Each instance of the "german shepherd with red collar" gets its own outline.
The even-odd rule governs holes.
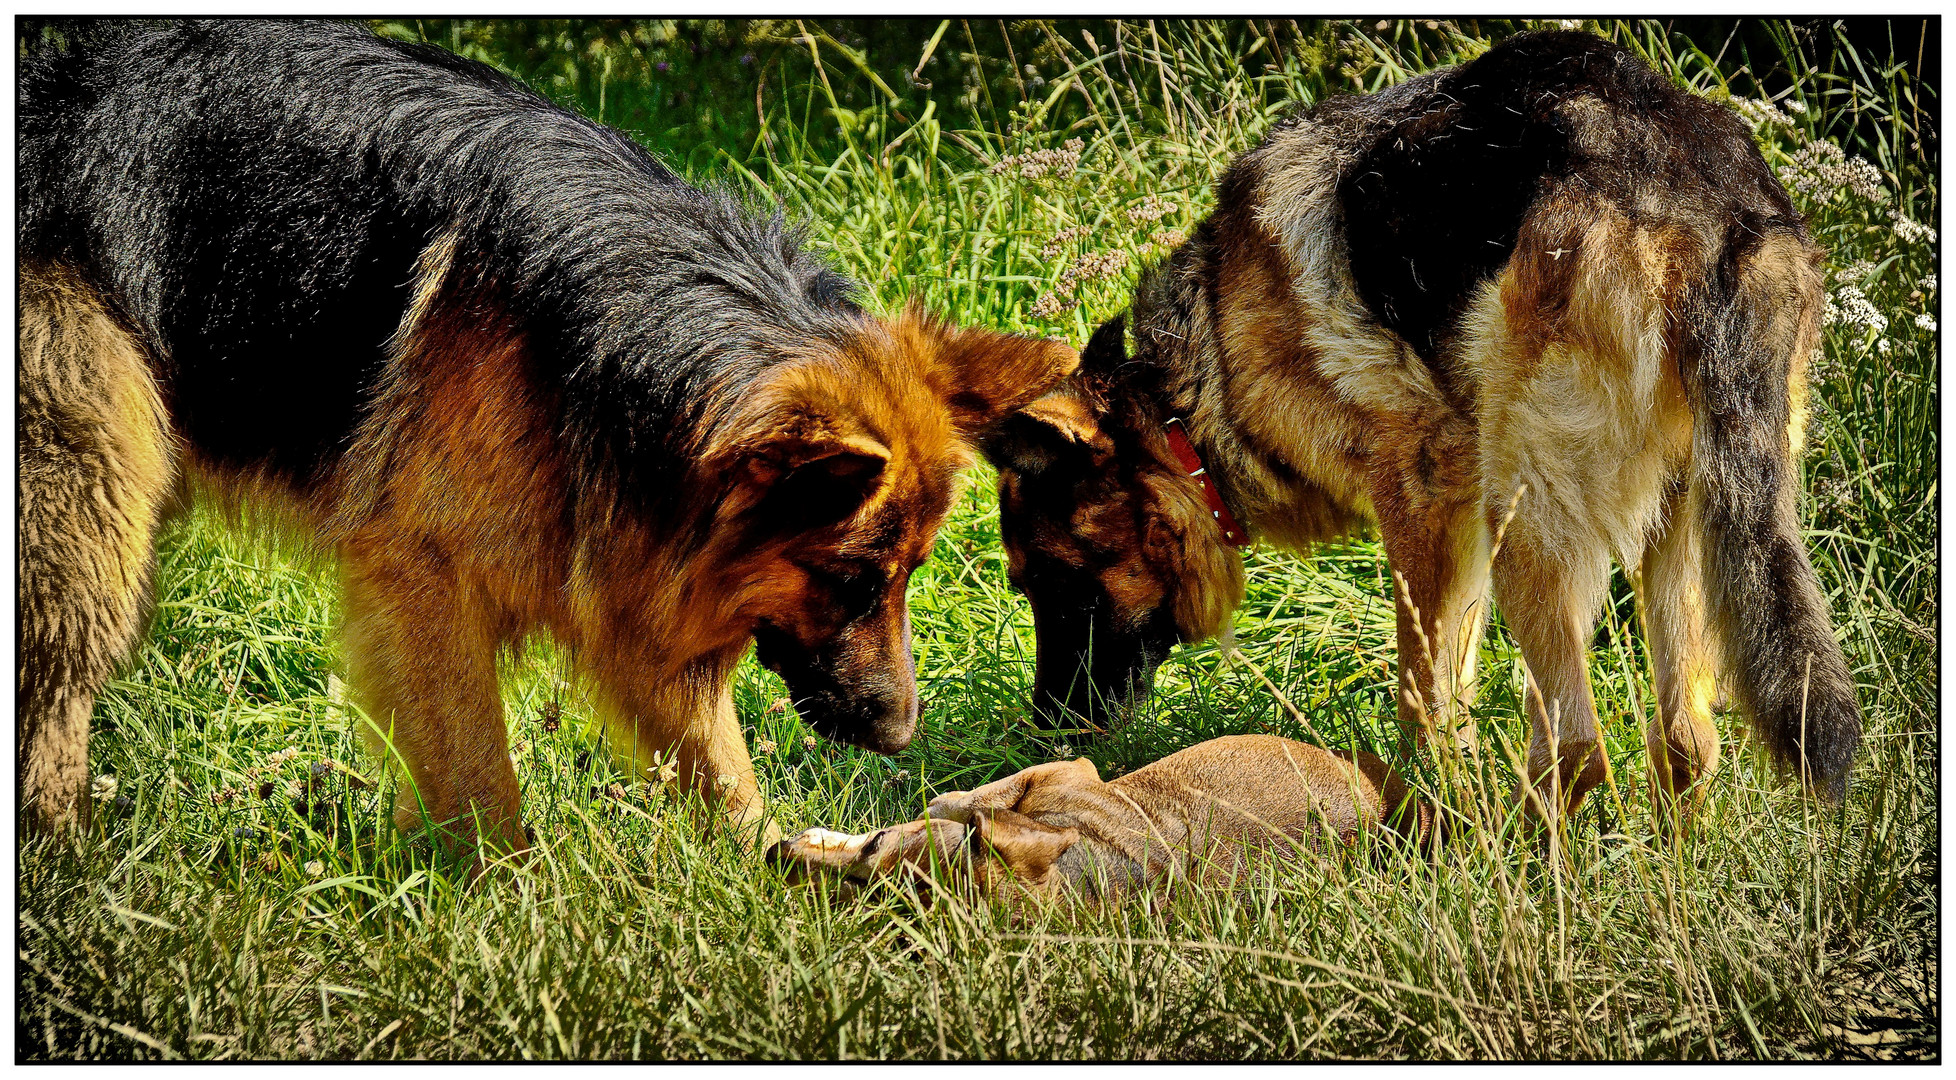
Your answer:
[[[1587,650],[1613,556],[1632,572],[1642,606],[1659,707],[1647,730],[1654,798],[1668,806],[1715,768],[1719,749],[1710,714],[1722,670],[1769,752],[1825,796],[1841,799],[1861,734],[1854,688],[1802,540],[1796,499],[1807,360],[1819,345],[1824,281],[1803,221],[1731,110],[1678,89],[1627,51],[1585,33],[1518,34],[1468,64],[1423,75],[1375,95],[1334,98],[1277,126],[1222,177],[1217,208],[1186,244],[1141,279],[1130,311],[1095,333],[1074,376],[991,437],[1012,580],[1032,601],[1038,639],[1037,699],[1098,722],[1146,688],[1170,647],[1218,634],[1243,594],[1233,530],[1300,551],[1376,522],[1399,587],[1400,719],[1410,732],[1474,741],[1467,717],[1489,583],[1531,672],[1528,771],[1548,816],[1573,807],[1606,773],[1587,671]]]
[[[909,742],[919,713],[904,589],[949,508],[975,432],[1050,389],[1078,360],[1065,345],[953,328],[915,312],[883,321],[857,306],[854,286],[805,251],[779,220],[683,183],[628,137],[553,106],[494,70],[433,48],[382,41],[350,23],[71,24],[33,41],[21,69],[18,797],[25,826],[57,829],[86,819],[88,721],[95,696],[137,640],[147,605],[155,533],[187,478],[220,496],[288,509],[341,565],[351,680],[386,754],[407,768],[396,815],[404,825],[428,818],[505,850],[524,846],[496,672],[497,651],[541,631],[567,646],[603,706],[615,755],[643,770],[659,755],[731,820],[772,839],[729,692],[730,673],[752,642],[817,731],[887,754]]]

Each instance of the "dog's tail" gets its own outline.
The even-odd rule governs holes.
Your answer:
[[[1861,717],[1847,665],[1832,632],[1828,608],[1802,539],[1797,502],[1796,450],[1799,445],[1806,355],[1816,346],[1824,285],[1810,247],[1792,226],[1768,227],[1757,234],[1735,231],[1715,269],[1684,297],[1682,364],[1694,419],[1694,481],[1704,528],[1707,599],[1734,688],[1757,733],[1778,763],[1799,772],[1809,788],[1839,802],[1861,738]]]

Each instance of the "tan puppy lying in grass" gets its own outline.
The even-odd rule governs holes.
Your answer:
[[[1361,832],[1389,829],[1419,840],[1430,833],[1431,809],[1409,799],[1408,787],[1375,754],[1332,751],[1269,735],[1239,735],[1209,740],[1106,783],[1087,758],[1038,765],[969,792],[950,792],[931,800],[925,818],[862,835],[813,828],[774,846],[769,860],[795,869],[826,870],[860,885],[880,876],[967,885],[978,893],[1054,895],[1065,891],[1103,898],[1142,887],[1190,882],[1202,887],[1227,883],[1265,856],[1284,858],[1354,840]]]

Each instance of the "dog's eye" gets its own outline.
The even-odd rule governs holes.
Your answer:
[[[887,580],[880,568],[867,564],[849,564],[845,566],[811,570],[811,577],[825,589],[844,622],[851,622],[868,614],[874,610],[886,591]]]

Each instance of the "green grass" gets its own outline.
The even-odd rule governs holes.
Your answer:
[[[1936,310],[1934,244],[1900,235],[1880,205],[1829,185],[1800,198],[1838,270],[1889,323],[1837,322],[1817,363],[1807,465],[1811,543],[1867,713],[1868,742],[1844,808],[1823,808],[1776,781],[1729,717],[1723,765],[1690,840],[1659,841],[1645,800],[1641,724],[1653,704],[1633,604],[1620,577],[1598,628],[1592,671],[1614,777],[1548,850],[1492,835],[1453,844],[1432,864],[1374,850],[1322,861],[1242,891],[1112,909],[1008,912],[887,892],[849,903],[780,882],[660,789],[623,788],[546,642],[506,665],[506,703],[537,852],[520,873],[467,888],[464,873],[394,829],[336,692],[332,572],[194,514],[164,536],[155,631],[97,708],[93,770],[117,779],[81,849],[21,848],[17,1053],[26,1058],[183,1057],[1746,1058],[1938,1055],[1937,334],[1913,319]],[[693,175],[771,193],[885,309],[916,295],[963,321],[1072,338],[1120,308],[1156,229],[1185,230],[1206,211],[1219,169],[1290,103],[1383,84],[1479,53],[1496,26],[1096,23],[1094,43],[1034,21],[1009,27],[1015,57],[1044,72],[1028,96],[953,25],[938,46],[974,72],[960,96],[830,99],[874,68],[893,87],[917,56],[855,62],[824,44],[825,79],[773,41],[763,138],[682,157]],[[1033,645],[1026,605],[1006,587],[989,474],[979,470],[910,592],[926,717],[911,748],[890,759],[810,739],[769,674],[744,666],[736,694],[765,792],[781,825],[862,828],[914,816],[928,798],[1046,759],[1070,733],[1034,731],[1025,718]],[[1306,559],[1258,550],[1234,630],[1247,665],[1208,646],[1179,649],[1142,716],[1086,753],[1114,773],[1217,734],[1265,730],[1326,744],[1392,746],[1391,593],[1378,545],[1363,538]],[[1937,220],[1933,89],[1912,81],[1913,23],[1898,29],[1894,54],[1821,48],[1777,23],[1743,36],[1768,51],[1691,41],[1657,23],[1599,26],[1699,92],[1798,100],[1806,109],[1759,131],[1775,165],[1826,137],[1877,165],[1890,203],[1918,222]],[[566,45],[561,52],[489,57],[521,72],[603,69],[606,117],[669,115],[646,57]],[[1478,723],[1494,745],[1524,743],[1517,652],[1496,621],[1485,646]],[[1083,140],[1072,174],[1031,179],[987,170],[1000,155],[1061,147]],[[1082,255],[1125,255],[1116,273],[1060,284]],[[1280,684],[1295,713],[1264,690],[1251,666]]]

